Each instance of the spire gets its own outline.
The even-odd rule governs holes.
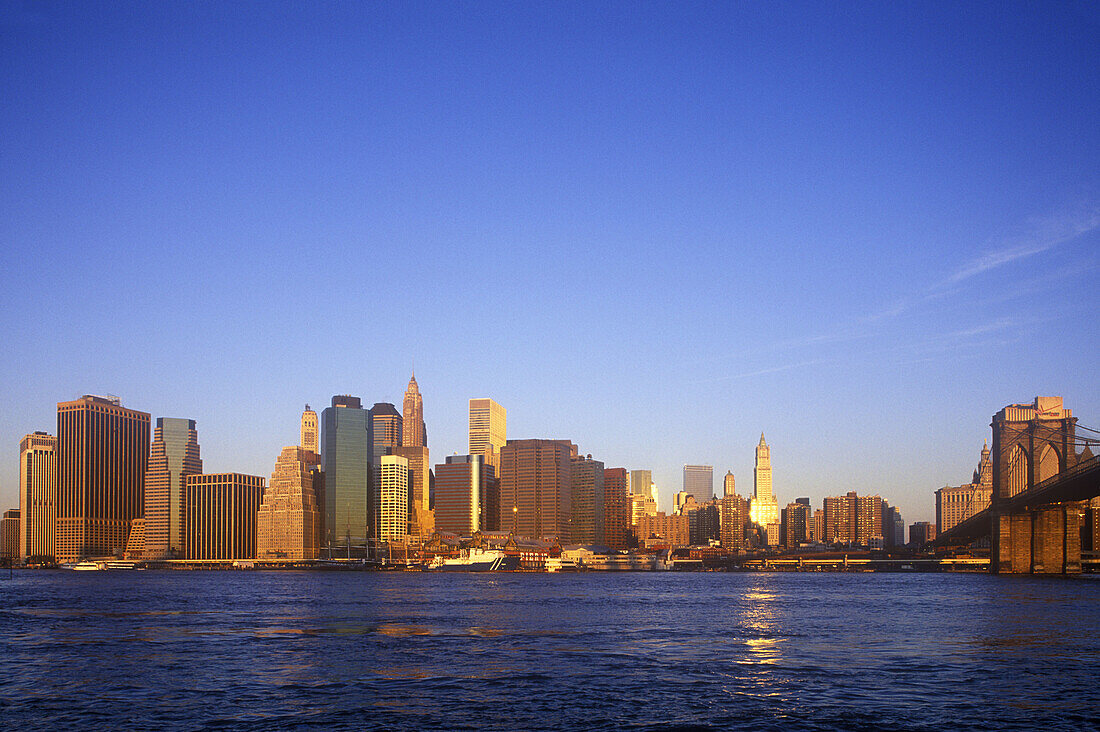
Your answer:
[[[764,433],[762,431],[759,444],[761,446],[766,446],[765,437],[764,438]]]

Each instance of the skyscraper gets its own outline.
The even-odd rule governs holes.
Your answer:
[[[379,457],[379,490],[378,513],[379,540],[384,542],[393,541],[403,542],[407,539],[408,516],[408,489],[409,467],[407,459],[398,455],[386,454]]]
[[[371,458],[368,427],[369,415],[362,407],[359,397],[347,395],[332,396],[331,406],[322,411],[322,447],[321,458],[324,475],[324,536],[322,542],[326,555],[366,557],[369,532],[369,513],[368,504],[370,493],[369,473]]]
[[[408,484],[409,491],[408,500],[408,519],[410,532],[418,537],[422,535],[422,525],[430,522],[427,513],[429,509],[429,449],[425,446],[410,446],[402,445],[392,449],[393,454],[402,456],[407,460],[409,469]]]
[[[402,414],[402,445],[408,447],[423,447],[427,446],[426,428],[423,416],[423,402],[414,373],[411,378],[404,396]]]
[[[697,504],[703,504],[713,498],[713,466],[705,465],[683,465],[683,492],[694,496]]]
[[[739,550],[745,547],[745,526],[750,522],[748,501],[735,493],[726,493],[720,502],[721,520],[720,538],[722,547],[731,550]]]
[[[315,463],[315,454],[299,446],[289,446],[283,448],[276,462],[274,471],[257,513],[257,559],[316,559],[319,555],[321,515],[314,490],[312,467]]]
[[[631,494],[651,498],[655,505],[659,507],[659,502],[657,494],[657,488],[652,479],[652,474],[650,470],[632,470],[630,473],[630,490]],[[658,510],[655,508],[654,513]]]
[[[631,522],[631,504],[627,490],[628,475],[625,468],[604,468],[604,543],[611,549],[626,549]]]
[[[371,448],[371,499],[370,504],[372,536],[380,538],[379,514],[381,497],[381,457],[395,454],[395,449],[402,445],[403,421],[393,403],[375,403],[369,411],[368,438]]]
[[[301,417],[300,434],[300,446],[319,455],[320,453],[318,426],[318,416],[316,412],[312,410],[309,404],[306,404]]]
[[[187,475],[202,473],[202,463],[194,420],[175,418],[157,417],[146,480],[144,513],[145,519],[145,557],[152,559],[174,558],[187,556],[185,544],[185,523],[184,482]]]
[[[604,523],[605,499],[604,473],[605,467],[602,461],[594,460],[590,454],[585,457],[579,456],[572,459],[570,480],[571,492],[570,538],[573,543],[582,544],[606,544],[606,539]]]
[[[750,516],[752,523],[766,528],[768,524],[779,523],[779,512],[778,503],[773,493],[772,486],[772,472],[770,458],[770,449],[762,433],[755,454],[754,481],[754,494],[750,504]]]
[[[482,494],[485,489],[487,472],[491,472],[492,467],[485,464],[483,455],[455,455],[446,457],[446,462],[435,466],[436,486],[435,524],[438,531],[449,532],[465,537],[485,528],[482,524],[483,518],[480,508],[483,504]]]
[[[736,485],[735,478],[731,471],[728,471],[724,477],[723,486],[723,496],[731,496],[736,495]]]
[[[20,443],[20,473],[19,482],[20,521],[18,544],[18,556],[24,561],[35,559],[51,562],[55,556],[57,505],[57,438],[44,432],[37,432],[24,436]]]
[[[259,510],[264,492],[265,482],[264,477],[232,473],[192,474],[185,477],[184,494],[187,558],[202,560],[225,559],[251,559],[256,557]]]
[[[59,562],[74,562],[86,557],[116,555],[124,550],[131,521],[143,515],[145,477],[149,459],[150,414],[122,407],[117,398],[86,395],[76,401],[58,403],[58,503],[56,556]]]
[[[564,440],[526,439],[508,441],[500,451],[501,474],[500,529],[531,538],[556,536],[562,544],[570,541],[569,524],[571,509],[571,458],[577,455],[576,445]]]
[[[485,398],[469,399],[469,454],[480,454],[484,456],[486,463],[494,466],[500,472],[500,451],[506,443],[506,431],[507,412],[503,407],[491,399]]]

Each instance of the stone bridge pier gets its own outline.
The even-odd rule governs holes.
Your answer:
[[[1076,462],[1075,439],[1076,418],[1063,406],[1061,397],[1037,397],[1034,403],[1007,406],[993,417],[993,476],[991,556],[991,570],[999,574],[1068,574],[1081,572],[1080,534],[1082,505],[1078,502],[1065,502],[1042,505],[1022,505],[1012,499],[1019,494],[1073,466]]]

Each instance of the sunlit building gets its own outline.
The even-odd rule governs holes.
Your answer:
[[[383,542],[404,542],[407,538],[408,521],[409,471],[408,460],[400,455],[386,454],[379,457],[379,491],[378,514],[379,540]]]
[[[24,436],[20,443],[19,484],[20,520],[18,538],[18,556],[25,562],[29,560],[52,561],[55,556],[57,505],[57,438],[44,432],[36,432]]]
[[[315,454],[299,446],[284,447],[278,458],[267,489],[257,513],[257,544],[256,555],[258,559],[315,559],[319,555],[321,516],[314,489],[312,469],[315,464]]]
[[[0,558],[10,561],[18,560],[19,556],[20,509],[15,508],[5,511],[0,522]]]
[[[754,481],[754,494],[750,502],[750,516],[752,523],[765,527],[769,524],[779,522],[779,511],[778,502],[773,493],[772,476],[772,469],[770,459],[770,447],[766,444],[763,432],[755,452]]]
[[[643,542],[652,537],[662,538],[669,546],[686,546],[690,544],[688,516],[670,516],[661,511],[654,516],[642,516],[637,527],[639,541]]]
[[[381,402],[374,404],[369,411],[368,438],[371,448],[371,484],[372,488],[370,505],[371,527],[371,535],[381,539],[381,530],[379,525],[381,497],[381,458],[386,455],[394,455],[397,447],[401,446],[403,431],[403,419],[392,403]],[[402,530],[402,536],[407,532],[407,528]]]
[[[491,399],[485,398],[469,399],[469,454],[479,454],[484,456],[486,463],[494,466],[500,472],[500,452],[507,442],[507,410]]]
[[[414,373],[410,379],[403,401],[402,416],[402,445],[408,447],[427,447],[427,436],[423,413],[423,402]]]
[[[593,544],[606,545],[606,539],[604,523],[605,499],[604,474],[605,467],[602,461],[594,460],[591,455],[574,457],[571,461],[571,500],[570,541],[577,544],[588,545]]]
[[[812,534],[812,511],[808,498],[799,498],[782,510],[781,518],[783,537],[783,545],[789,548],[796,548],[802,543],[807,542]]]
[[[631,494],[651,498],[655,507],[653,510],[654,515],[659,506],[659,499],[657,493],[657,488],[652,479],[652,472],[649,470],[631,470],[629,476],[629,489]]]
[[[264,477],[233,473],[187,475],[185,479],[186,535],[187,559],[199,560],[251,559],[256,557],[259,511],[265,489]]]
[[[626,549],[631,522],[631,503],[627,490],[628,474],[625,468],[604,468],[604,542],[610,549]]]
[[[181,558],[186,556],[185,539],[185,516],[183,487],[186,476],[203,472],[195,420],[158,416],[150,453],[145,492],[145,559]]]
[[[308,450],[320,455],[319,430],[318,415],[307,403],[301,416],[300,431],[300,446]]]
[[[501,493],[500,518],[500,531],[511,531],[518,536],[535,538],[556,537],[563,543],[570,543],[571,489],[571,459],[577,455],[577,447],[567,440],[524,439],[507,441],[500,451],[500,489]]]
[[[748,501],[735,493],[726,493],[720,501],[721,528],[720,533],[721,546],[725,549],[732,550],[739,550],[745,548],[745,528],[750,521]]]
[[[453,533],[460,536],[469,536],[482,529],[483,518],[482,507],[487,475],[492,472],[492,466],[485,463],[483,455],[454,455],[446,457],[446,462],[435,466],[436,503],[435,508],[435,526],[437,531]]]
[[[124,551],[131,521],[144,514],[144,490],[150,443],[150,414],[122,407],[117,398],[86,395],[76,401],[58,403],[58,505],[56,537],[56,554],[58,562],[75,562],[87,557],[119,555]]]
[[[936,520],[938,533],[942,534],[963,521],[989,507],[991,501],[993,488],[992,467],[988,445],[984,443],[978,467],[974,472],[972,483],[954,487],[949,486],[936,490]]]
[[[732,471],[728,471],[723,480],[723,496],[732,496],[736,495],[736,482]]]

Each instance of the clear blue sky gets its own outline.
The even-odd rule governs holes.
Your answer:
[[[423,394],[433,460],[466,448],[467,399],[489,395],[509,409],[508,436],[569,438],[610,466],[652,469],[668,507],[684,463],[713,463],[717,480],[732,468],[742,494],[751,493],[753,449],[762,430],[771,443],[777,498],[877,492],[900,507],[907,522],[934,519],[933,490],[969,480],[994,411],[1038,395],[1062,395],[1084,425],[1100,426],[1100,301],[1100,14],[1092,3],[176,3],[0,3],[0,343],[0,501],[16,506],[18,440],[26,431],[56,431],[56,402],[105,391],[153,415],[195,418],[207,470],[269,474],[281,446],[296,443],[301,406],[323,407],[338,392],[399,404],[413,362]]]

